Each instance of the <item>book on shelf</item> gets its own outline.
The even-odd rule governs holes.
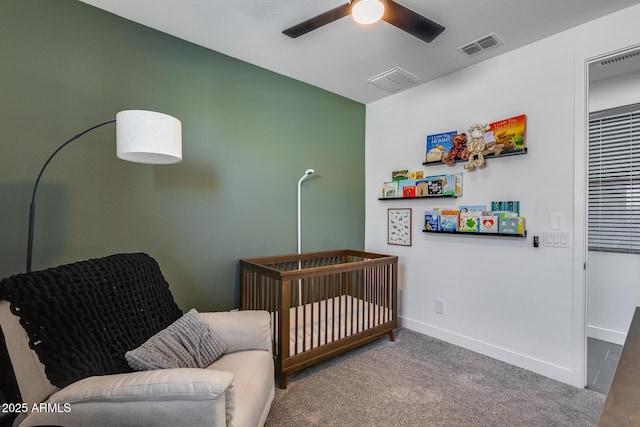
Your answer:
[[[392,181],[400,181],[408,179],[408,175],[409,171],[407,170],[399,170],[397,171],[393,171],[392,174]]]
[[[416,182],[416,194],[419,198],[420,197],[428,196],[428,186],[429,182],[428,180],[423,178],[424,179],[418,179]]]
[[[395,198],[400,197],[399,192],[399,188],[398,181],[393,181],[389,182],[386,182],[383,184],[382,195],[383,198]]]
[[[426,181],[428,181],[427,189],[429,195],[439,195],[458,196],[462,194],[458,192],[457,187],[458,179],[462,180],[455,174],[447,174],[443,175],[437,175],[424,177]]]
[[[404,188],[409,187],[413,187],[413,191],[415,194],[416,180],[405,179],[407,180],[398,181],[399,189],[399,193],[400,197],[407,197],[402,195],[404,195]],[[411,197],[415,197],[415,195]]]
[[[402,188],[403,194],[402,193],[403,198],[409,198],[416,197],[416,186],[414,185],[412,186],[405,186]]]
[[[455,182],[454,186],[455,196],[458,197],[462,197],[463,191],[463,172],[459,172],[454,174],[455,178]]]
[[[425,211],[425,222],[424,229],[431,231],[439,231],[440,229],[439,222],[440,224],[440,216],[438,211],[432,210],[430,211]]]
[[[424,178],[424,171],[412,171],[408,173],[408,179],[417,180],[423,178]]]
[[[479,217],[479,227],[478,231],[481,233],[498,233],[498,217],[491,215],[484,215]]]
[[[526,127],[526,115],[521,115],[494,122],[489,124],[489,131],[484,135],[485,143],[490,144],[494,142],[503,145],[501,153],[523,151],[526,149],[526,141],[525,137]]]
[[[458,231],[459,217],[459,210],[441,210],[440,213],[440,231]]]
[[[457,134],[457,131],[451,131],[437,134],[428,135],[426,141],[426,155],[425,162],[429,163],[442,161],[443,156],[448,153],[452,146],[452,137]]]
[[[516,214],[514,216],[520,216],[520,201],[492,201],[491,204],[491,211],[497,211],[512,212]]]
[[[427,191],[428,195],[443,195],[444,193],[444,183],[442,179],[440,178],[435,178],[435,177],[428,181],[427,186]]]
[[[502,234],[524,234],[525,219],[522,217],[500,217],[499,220],[499,228],[498,232]]]
[[[462,205],[458,207],[458,208],[461,214],[474,214],[478,216],[483,215],[487,210],[487,206],[485,205]]]
[[[461,211],[459,222],[459,230],[457,231],[464,232],[478,232],[479,226],[479,220],[480,216],[476,214],[472,213],[462,213]]]

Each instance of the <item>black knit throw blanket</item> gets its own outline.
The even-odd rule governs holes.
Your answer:
[[[132,372],[124,357],[125,352],[135,348],[179,318],[182,314],[173,297],[156,261],[145,253],[121,254],[69,264],[45,270],[16,275],[0,281],[0,298],[9,301],[12,312],[20,317],[20,322],[28,334],[31,348],[35,350],[51,383],[61,388],[88,376]]]

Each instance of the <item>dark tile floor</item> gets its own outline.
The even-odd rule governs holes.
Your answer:
[[[588,338],[587,347],[587,388],[603,394],[607,394],[622,351],[622,346],[605,341],[593,338]]]

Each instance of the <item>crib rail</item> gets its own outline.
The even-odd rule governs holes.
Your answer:
[[[281,373],[290,372],[309,365],[334,353],[339,353],[397,327],[397,257],[358,251],[345,250],[284,256],[256,258],[240,260],[241,309],[266,310],[272,313],[274,352],[278,369]]]

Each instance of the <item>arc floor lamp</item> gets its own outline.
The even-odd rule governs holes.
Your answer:
[[[181,122],[174,117],[161,113],[142,110],[125,110],[117,113],[116,118],[94,126],[76,135],[57,148],[45,162],[38,175],[33,188],[30,207],[26,267],[27,272],[31,272],[33,246],[35,211],[35,199],[38,186],[44,171],[56,154],[70,143],[95,129],[116,122],[116,153],[118,158],[129,161],[150,164],[169,164],[182,162],[182,137]]]

